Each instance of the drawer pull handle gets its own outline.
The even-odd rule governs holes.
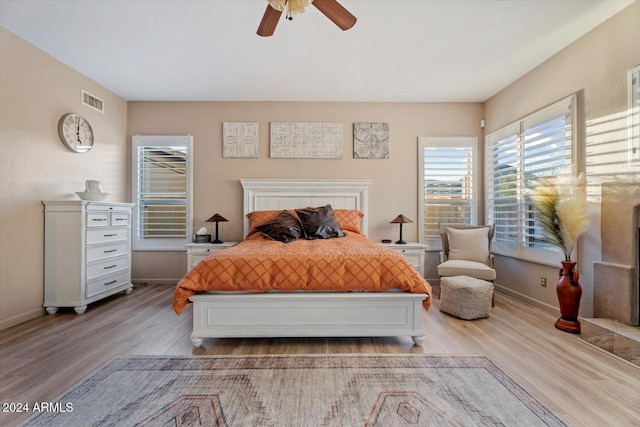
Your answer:
[[[93,218],[92,221],[97,222],[106,221],[106,218]]]
[[[124,221],[127,219],[123,218],[115,218],[115,221]]]
[[[112,281],[104,283],[105,286],[111,285],[117,283],[117,280],[112,280]]]
[[[111,234],[104,234],[104,237],[113,237],[118,235],[114,233],[113,233]]]
[[[112,265],[108,266],[105,266],[104,268],[105,270],[117,267],[117,265]]]
[[[117,249],[112,249],[108,250],[105,250],[104,253],[108,253],[117,252]]]

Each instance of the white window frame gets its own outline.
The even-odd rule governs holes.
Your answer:
[[[558,116],[558,112],[564,109],[569,109],[569,115],[566,120],[565,129],[565,141],[569,141],[567,163],[562,167],[554,170],[554,174],[567,173],[578,174],[577,160],[576,109],[576,95],[574,94],[538,111],[533,113],[486,136],[485,163],[487,192],[486,197],[486,209],[487,223],[495,224],[494,202],[492,198],[495,188],[493,183],[494,179],[493,161],[494,145],[516,135],[517,150],[515,166],[517,176],[514,189],[517,207],[517,235],[515,239],[515,244],[506,243],[500,239],[500,229],[496,226],[496,233],[492,246],[492,252],[501,255],[554,266],[564,257],[560,249],[550,246],[544,248],[528,246],[525,242],[527,234],[526,229],[536,228],[529,225],[524,224],[532,219],[532,210],[526,188],[525,164],[521,161],[525,157],[523,137],[526,131],[553,118]]]
[[[628,105],[629,135],[630,147],[629,151],[630,157],[630,164],[633,166],[640,167],[640,65],[639,65],[628,71]]]
[[[469,225],[476,225],[478,220],[478,190],[479,186],[478,177],[478,168],[479,168],[477,151],[478,145],[478,141],[477,137],[418,137],[418,204],[419,208],[418,217],[419,242],[426,244],[433,249],[441,249],[441,238],[439,236],[425,236],[425,176],[424,171],[425,155],[425,148],[430,147],[459,148],[471,148],[472,165],[471,172],[471,208]]]
[[[193,149],[193,136],[166,136],[144,135],[134,135],[132,139],[132,200],[135,204],[132,228],[132,250],[137,251],[183,251],[186,244],[191,242],[192,221],[193,169],[192,153]],[[184,201],[186,210],[186,220],[185,235],[180,237],[154,238],[143,238],[140,234],[140,220],[139,216],[141,201],[139,191],[139,175],[138,171],[139,149],[143,146],[165,148],[169,147],[186,148],[186,200]]]

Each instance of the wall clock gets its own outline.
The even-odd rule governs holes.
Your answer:
[[[81,153],[86,152],[92,149],[94,144],[94,135],[91,127],[87,120],[75,113],[66,113],[60,119],[58,125],[58,133],[61,140],[68,149],[76,153]]]

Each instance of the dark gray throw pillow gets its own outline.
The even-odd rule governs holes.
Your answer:
[[[326,239],[330,238],[343,237],[344,233],[337,223],[334,212],[330,204],[324,206],[312,208],[296,209],[300,221],[307,239]]]
[[[300,221],[294,215],[284,209],[277,216],[265,223],[256,227],[256,229],[268,237],[281,242],[288,243],[304,237],[304,233]]]

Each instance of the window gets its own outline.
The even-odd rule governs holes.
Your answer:
[[[134,136],[132,140],[133,151],[132,156],[132,198],[136,206],[134,210],[133,250],[184,250],[184,245],[190,241],[191,219],[192,179],[191,166],[192,136]]]
[[[575,136],[572,111],[575,104],[575,96],[571,96],[487,136],[487,209],[488,223],[495,224],[495,235],[492,249],[497,253],[546,262],[557,262],[557,249],[541,240],[542,232],[537,223],[527,190],[533,188],[534,182],[540,178],[575,172],[575,162],[573,158],[575,151]]]
[[[476,154],[477,138],[435,138],[425,137],[419,139],[419,170],[423,171],[419,184],[419,202],[423,207],[420,211],[419,225],[421,241],[438,248],[440,244],[439,223],[475,224],[477,220],[476,196],[477,192],[476,165]]]
[[[631,163],[634,165],[640,166],[640,65],[628,71],[629,103],[629,127],[631,146]]]

